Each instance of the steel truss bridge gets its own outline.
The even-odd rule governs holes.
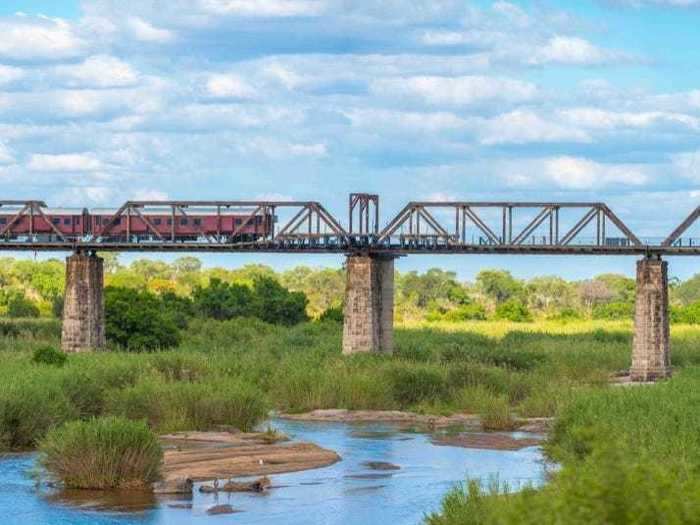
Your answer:
[[[55,251],[249,252],[371,254],[393,256],[413,254],[540,254],[623,255],[700,255],[700,240],[683,236],[700,217],[700,206],[666,238],[640,238],[603,202],[410,202],[383,227],[380,223],[378,195],[362,193],[350,194],[346,227],[318,201],[128,201],[113,213],[103,230],[103,234],[124,221],[128,229],[119,238],[90,235],[70,239],[53,225],[51,235],[36,235],[31,230],[25,235],[12,235],[13,225],[28,218],[31,226],[39,217],[52,224],[47,216],[47,205],[42,201],[0,200],[0,213],[6,219],[0,227],[0,250]],[[263,222],[265,217],[273,217],[272,225],[254,240],[235,240],[200,230],[196,240],[178,240],[175,231],[176,218],[187,218],[202,210],[219,216],[230,209],[245,209],[245,218],[236,229]],[[144,215],[146,209],[171,216],[173,227],[171,235],[164,235]],[[147,225],[148,237],[130,235],[128,224],[133,218],[139,218]]]

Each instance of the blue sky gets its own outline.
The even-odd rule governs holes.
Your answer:
[[[4,0],[0,5],[0,186],[6,198],[41,198],[56,206],[115,206],[128,198],[240,198],[315,199],[344,219],[348,192],[379,192],[385,221],[409,200],[443,199],[520,200],[591,200],[607,202],[639,235],[664,236],[700,202],[700,58],[697,54],[700,0],[469,1],[465,0],[309,0],[31,1]],[[411,257],[400,260],[400,269],[423,269],[436,264],[456,271],[467,280],[483,267],[507,267],[520,276],[554,273],[581,279],[602,271],[633,272],[633,260],[612,258]],[[337,265],[339,258],[269,256],[261,260],[280,268],[299,263]],[[695,273],[695,261],[672,260],[673,273],[682,277]],[[235,266],[253,260],[249,257],[227,256],[205,262]]]

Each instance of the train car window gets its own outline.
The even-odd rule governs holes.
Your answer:
[[[172,225],[172,219],[168,219],[167,221],[167,225]]]
[[[235,225],[241,225],[242,223],[242,219],[240,218],[236,218],[235,221]]]
[[[188,219],[184,218],[183,218],[181,219],[180,220],[180,225],[184,226],[188,224]]]
[[[75,220],[76,224],[80,224],[80,217],[76,217]]]
[[[70,225],[71,223],[71,219],[69,218],[64,218],[63,222],[65,226],[66,225]]]
[[[114,222],[115,225],[121,225],[121,218],[117,218]]]
[[[0,218],[0,224],[6,224],[7,220],[6,218]]]
[[[256,223],[258,224],[262,224],[262,221],[263,217],[259,215],[257,216],[256,217]]]
[[[155,218],[154,221],[154,225],[161,225],[161,221],[162,222],[160,218]]]
[[[55,225],[60,225],[60,218],[52,218],[51,222]]]
[[[193,218],[194,225],[199,226],[201,225],[201,219],[195,218],[194,220]]]

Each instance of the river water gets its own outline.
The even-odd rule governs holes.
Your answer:
[[[275,487],[263,494],[201,494],[195,489],[193,498],[186,500],[122,497],[115,495],[110,502],[103,495],[80,492],[76,495],[60,495],[46,488],[38,488],[30,473],[35,469],[35,454],[0,456],[0,522],[4,525],[64,524],[68,525],[187,524],[210,524],[223,523],[305,525],[396,525],[420,523],[426,513],[438,510],[441,500],[447,491],[467,478],[479,478],[486,484],[496,479],[514,489],[529,484],[538,485],[544,481],[545,467],[539,447],[531,447],[516,451],[479,450],[432,444],[429,435],[400,429],[390,424],[358,424],[297,422],[274,420],[271,425],[296,440],[309,441],[338,452],[343,459],[334,465],[322,469],[270,476]],[[382,461],[401,466],[399,471],[373,471],[362,464],[368,461]],[[229,504],[242,512],[230,515],[209,516],[207,512],[213,505]]]

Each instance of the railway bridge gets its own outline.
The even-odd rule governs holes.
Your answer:
[[[0,251],[56,251],[73,253],[67,258],[62,347],[67,352],[98,350],[105,346],[103,263],[97,252],[332,253],[348,257],[343,340],[343,353],[393,351],[394,259],[409,255],[471,254],[552,255],[625,255],[637,258],[635,327],[630,375],[633,380],[644,381],[666,378],[671,374],[669,330],[668,267],[665,255],[700,255],[700,241],[684,235],[700,216],[700,206],[666,238],[640,238],[603,202],[410,202],[385,225],[380,224],[379,195],[356,193],[349,196],[346,227],[318,201],[130,201],[115,210],[53,210],[41,201],[0,200]]]

